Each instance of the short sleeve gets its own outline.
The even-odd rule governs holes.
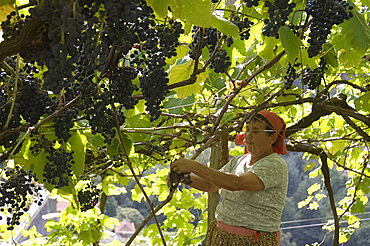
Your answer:
[[[235,170],[235,166],[237,165],[238,161],[239,160],[241,156],[238,156],[234,157],[218,171],[222,171],[221,172],[233,173],[233,170]]]
[[[286,173],[287,171],[283,163],[280,162],[275,160],[270,160],[272,161],[265,161],[253,166],[251,170],[254,174],[258,176],[259,178],[263,183],[266,189],[282,185],[285,178],[287,174]]]

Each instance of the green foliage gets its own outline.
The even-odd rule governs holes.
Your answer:
[[[0,110],[7,113],[0,125],[0,155],[2,166],[12,169],[17,164],[36,173],[40,184],[54,194],[69,199],[72,206],[61,213],[59,222],[49,221],[47,226],[51,231],[48,244],[87,245],[99,242],[105,228],[113,228],[117,220],[106,216],[130,219],[138,226],[151,211],[145,197],[146,194],[157,206],[169,196],[166,180],[169,162],[183,154],[191,154],[205,146],[217,131],[226,131],[232,140],[235,134],[242,131],[245,120],[256,110],[269,109],[279,114],[287,123],[287,142],[291,150],[306,152],[310,162],[295,161],[302,166],[290,168],[292,196],[287,197],[285,219],[296,220],[318,213],[324,217],[332,215],[321,168],[323,164],[316,153],[326,153],[332,176],[331,183],[335,192],[336,210],[342,222],[348,222],[341,228],[339,241],[345,243],[353,235],[358,245],[367,245],[366,240],[359,237],[356,231],[361,231],[358,213],[367,212],[370,178],[368,141],[370,133],[368,116],[370,105],[369,83],[370,29],[369,0],[351,1],[354,16],[340,25],[335,25],[318,55],[312,58],[308,56],[310,25],[313,19],[304,12],[306,1],[294,1],[297,5],[285,25],[279,29],[279,39],[262,35],[265,19],[270,17],[262,0],[257,7],[248,8],[243,1],[221,1],[214,3],[210,0],[146,0],[147,4],[152,7],[155,15],[154,24],[148,28],[155,33],[173,21],[182,23],[184,31],[179,37],[175,53],[165,59],[163,70],[168,81],[169,91],[161,101],[162,115],[153,121],[148,112],[148,102],[140,88],[127,97],[139,101],[131,107],[126,108],[116,101],[104,106],[106,125],[110,119],[121,118],[111,140],[103,133],[96,133],[89,121],[89,100],[104,101],[100,97],[107,91],[113,93],[111,78],[119,69],[142,69],[130,83],[139,87],[145,72],[154,70],[145,63],[152,55],[147,47],[152,39],[138,40],[126,47],[114,48],[117,42],[104,47],[100,45],[119,33],[108,30],[108,14],[103,5],[99,6],[102,15],[97,14],[92,33],[103,36],[94,36],[93,46],[103,52],[94,59],[87,60],[85,65],[99,65],[91,74],[75,81],[61,91],[53,92],[44,88],[46,72],[52,69],[46,65],[36,63],[39,92],[53,99],[56,107],[50,112],[44,112],[36,124],[30,124],[24,115],[12,115],[21,109],[15,106],[23,90],[28,62],[22,49],[6,54],[10,47],[6,40],[0,43]],[[207,229],[206,194],[182,185],[170,201],[157,214],[167,242],[179,245],[195,245],[201,241]],[[74,152],[69,186],[58,187],[42,180],[49,154],[46,150],[50,147]],[[102,201],[108,196],[104,216],[98,207],[84,212],[79,210],[77,193],[82,183],[98,178]],[[78,116],[71,120],[73,126],[69,130],[71,136],[66,142],[56,138],[54,118],[74,107]],[[314,70],[319,64],[321,57],[325,58],[328,64],[322,81],[312,90],[302,81],[308,68]],[[227,51],[231,64],[224,73],[216,73],[210,66],[221,49]],[[248,31],[250,35],[249,39],[241,39],[237,25],[232,22],[234,15],[254,22]],[[196,33],[191,30],[197,26],[199,32],[211,27],[216,29],[215,44],[204,43],[209,36],[195,41]],[[143,233],[150,238],[153,245],[161,245],[162,241],[157,226],[151,222]],[[310,233],[301,230],[301,242],[293,234],[285,236],[286,245],[303,245],[309,243]],[[28,15],[28,10],[9,4],[15,1],[0,1],[0,11],[6,15],[15,9]],[[296,67],[297,76],[290,89],[285,88],[289,62]],[[90,83],[94,93],[87,96],[76,91],[84,83]],[[59,45],[65,47],[70,31],[60,28],[58,35],[63,38]],[[98,59],[114,55],[116,59],[110,64],[100,64]],[[40,44],[43,30],[38,29],[37,38],[29,40],[32,45]],[[241,145],[230,149],[230,155],[242,154],[244,150]],[[136,29],[132,21],[114,25],[129,27],[126,31]],[[21,54],[12,67],[6,57]],[[141,203],[134,219],[128,215],[139,202]],[[132,63],[132,55],[144,60],[140,65]],[[336,229],[330,220],[324,229],[331,231]],[[69,21],[80,15],[73,4],[73,14]],[[1,224],[1,231],[6,239],[10,235]],[[324,237],[325,231],[318,228],[316,234]],[[297,25],[298,32],[293,31],[288,24]],[[228,46],[226,38],[231,36],[233,43]],[[29,51],[37,50],[36,46],[26,46]],[[32,229],[28,233],[33,237],[38,234]],[[59,1],[69,5],[77,1]],[[68,54],[65,59],[72,61],[74,57]],[[196,48],[200,41],[205,47]],[[8,113],[6,105],[13,105]],[[106,67],[105,75],[100,67]],[[40,6],[46,1],[37,1]],[[78,30],[87,35],[87,30]],[[126,33],[121,38],[131,37]],[[12,141],[7,138],[15,134]],[[138,30],[133,36],[140,36]],[[23,72],[17,71],[17,65]]]

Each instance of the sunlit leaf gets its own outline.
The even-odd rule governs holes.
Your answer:
[[[227,36],[231,36],[234,38],[238,37],[239,33],[239,28],[234,24],[228,20],[224,18],[214,14],[211,17],[211,19],[212,27],[216,28],[222,33],[226,34]]]

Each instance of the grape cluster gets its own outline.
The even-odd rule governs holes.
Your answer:
[[[178,40],[180,35],[184,33],[184,29],[182,28],[182,24],[179,22],[175,22],[171,19],[168,26],[163,26],[165,25],[161,24],[157,27],[157,35],[159,39],[160,50],[163,54],[165,56],[169,58],[170,58],[177,55],[176,50],[176,48],[179,44]]]
[[[132,79],[133,81],[137,76],[137,71],[132,68],[117,68],[110,78],[109,90],[113,93],[114,97],[114,102],[118,102],[122,105],[127,109],[133,109],[137,102],[138,101],[130,97],[134,91],[138,90],[138,87],[132,83]],[[100,87],[104,89],[106,85],[102,83]]]
[[[250,28],[254,23],[251,21],[246,17],[242,20],[239,16],[235,16],[233,21],[231,22],[234,23],[239,29],[239,33],[241,41],[242,40],[248,40],[250,36]],[[257,3],[258,5],[258,0]]]
[[[64,187],[69,185],[69,178],[73,175],[72,166],[75,162],[73,159],[73,155],[74,151],[68,152],[64,149],[56,149],[52,147],[47,150],[44,150],[48,153],[47,160],[44,167],[43,180],[44,183],[47,182],[52,185],[56,188]]]
[[[312,16],[312,23],[310,26],[310,32],[308,42],[310,45],[308,49],[308,53],[309,57],[313,57],[319,54],[322,48],[322,46],[325,42],[332,29],[333,25],[338,25],[351,18],[354,14],[349,10],[353,10],[353,6],[346,1],[329,0],[325,1],[317,0],[308,0],[306,6],[305,10],[308,15]]]
[[[91,209],[98,203],[99,199],[100,190],[96,188],[96,186],[90,182],[89,182],[85,184],[85,185],[82,189],[77,192],[77,195],[78,201],[80,205],[80,210],[84,212],[85,211]]]
[[[292,13],[294,8],[297,5],[293,2],[289,3],[290,0],[275,0],[273,4],[269,1],[265,1],[265,6],[269,8],[268,9],[269,19],[265,19],[264,22],[265,24],[263,29],[262,34],[269,37],[275,37],[277,40],[279,37],[279,31],[280,27],[284,26],[288,20],[288,16]]]
[[[1,30],[3,31],[2,38],[5,40],[3,41],[11,40],[18,36],[21,30],[25,23],[25,22],[23,14],[22,17],[18,20],[16,16],[16,12],[14,11],[12,11],[8,16],[7,14],[6,20],[1,23]]]
[[[259,0],[243,0],[246,4],[246,6],[250,8],[254,6],[258,6]]]
[[[15,83],[14,77],[12,77],[3,70],[0,74],[0,82],[7,82],[0,86],[0,129],[5,130],[15,128],[21,125],[21,117],[19,111],[19,104],[15,103],[12,109],[12,101],[8,99],[13,97],[13,91],[8,88],[5,84],[11,84]],[[14,147],[18,139],[19,133],[15,132],[11,132],[5,135],[1,140],[0,144],[4,146],[5,148]],[[8,120],[11,113],[10,122]],[[8,59],[5,61],[9,61],[9,57]]]
[[[70,137],[72,136],[70,132],[69,132],[72,127],[74,126],[73,119],[77,119],[76,118],[78,114],[78,109],[76,108],[68,108],[67,110],[57,116],[53,119],[54,123],[54,125],[55,135],[61,140],[67,142]]]
[[[115,116],[112,110],[111,105],[113,102],[112,97],[112,93],[109,91],[105,91],[98,95],[92,105],[89,106],[89,108],[85,109],[85,113],[88,120],[93,134],[101,133],[104,138],[105,143],[110,144],[117,132],[113,129],[116,127],[116,123]],[[125,119],[124,114],[122,110],[123,106],[121,105],[117,111],[118,121],[120,125],[124,123]]]
[[[294,63],[293,65],[289,62],[287,70],[287,74],[284,76],[286,89],[290,89],[293,84],[294,80],[298,78],[298,73],[297,75],[296,67],[298,67],[302,64],[298,63]]]
[[[49,90],[57,94],[64,88],[69,88],[74,81],[73,73],[76,69],[76,65],[79,55],[78,44],[79,46],[79,38],[84,21],[84,16],[77,11],[74,11],[73,1],[62,1],[60,2],[47,0],[43,2],[43,6],[30,9],[31,17],[48,23],[47,31],[44,32],[43,41],[44,48],[42,57],[46,57],[44,61],[37,61],[46,65],[48,69],[47,71],[43,73],[44,83],[43,85],[46,90]]]
[[[323,56],[320,60],[319,66],[313,70],[312,71],[309,67],[304,70],[302,78],[302,83],[309,86],[308,87],[309,89],[313,89],[317,88],[321,85],[321,81],[324,79],[324,75],[327,68],[327,63],[324,57]]]
[[[31,143],[30,150],[33,155],[36,156],[41,153],[45,151],[43,150],[47,150],[51,148],[55,142],[51,141],[44,136],[46,135],[40,134],[37,132],[39,131],[35,131],[31,133],[32,138],[31,139]]]
[[[35,199],[34,202],[41,206],[43,201],[41,194],[40,196],[38,191],[42,189],[37,186],[37,179],[35,174],[30,171],[26,172],[21,167],[17,165],[14,169],[7,169],[5,172],[5,178],[0,181],[0,211],[5,214],[7,214],[6,222],[8,230],[13,230],[15,225],[19,225],[21,217],[23,214],[27,213],[30,203],[27,199],[31,197]],[[4,219],[0,215],[0,220]]]
[[[171,192],[177,189],[179,183],[183,183],[187,185],[191,185],[192,181],[191,180],[190,173],[179,173],[172,171],[171,171],[169,175],[170,175],[170,187],[169,187]]]
[[[40,119],[44,114],[52,114],[56,107],[55,101],[50,98],[46,93],[40,90],[40,85],[41,81],[36,77],[35,77],[31,74],[27,76],[23,81],[23,86],[21,94],[17,100],[19,103],[19,113],[22,115],[23,119],[30,123],[31,125],[35,125]],[[30,69],[35,69],[34,67]]]
[[[230,58],[227,54],[226,50],[221,50],[221,52],[218,52],[216,53],[214,58],[211,63],[210,68],[214,69],[214,72],[217,73],[225,73],[230,66],[231,64]]]
[[[220,32],[215,28],[207,28],[202,30],[204,31],[202,46],[201,48],[208,47],[210,53],[212,53],[215,49],[220,38],[227,39],[226,35],[220,36]],[[200,34],[199,32],[203,29],[199,29],[201,28],[197,26],[194,26],[192,30],[193,35],[192,36],[193,41],[192,42],[192,49],[195,50],[199,49],[199,44]],[[191,57],[193,58],[193,53],[191,53]]]

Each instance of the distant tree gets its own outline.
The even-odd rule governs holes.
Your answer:
[[[143,215],[136,209],[135,208],[123,207],[118,206],[116,209],[116,217],[121,221],[123,221],[124,220],[135,224],[135,228],[136,228],[141,224],[144,219]]]
[[[294,246],[298,245],[296,243],[291,241],[292,235],[290,232],[282,232],[281,235],[281,240],[280,245],[289,246]]]
[[[104,212],[107,216],[114,217],[116,216],[116,210],[118,206],[119,206],[115,197],[116,196],[108,196],[104,211]]]

